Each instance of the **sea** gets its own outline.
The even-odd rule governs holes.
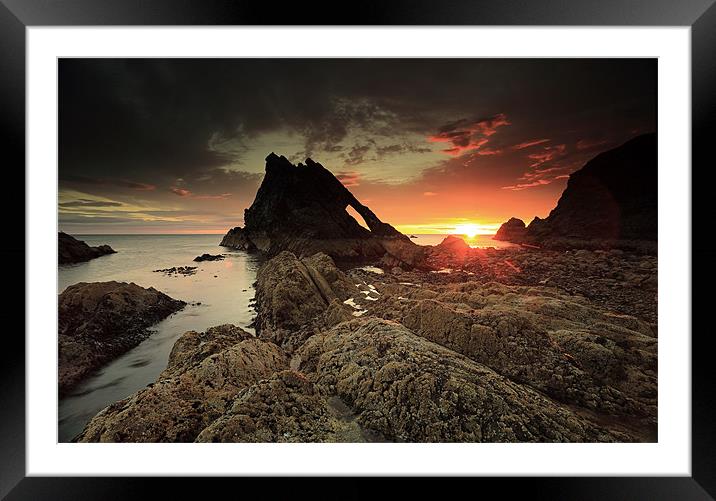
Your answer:
[[[461,236],[472,248],[491,248],[502,249],[516,246],[517,245],[509,242],[493,240],[493,235],[476,235],[472,237]],[[428,245],[432,246],[440,244],[449,234],[413,234],[415,235],[410,235],[413,242],[419,245]]]
[[[135,283],[145,288],[153,287],[175,299],[180,299],[188,303],[186,307],[153,326],[151,335],[139,345],[106,365],[59,401],[58,418],[58,442],[68,442],[81,432],[88,421],[105,407],[132,394],[152,382],[165,369],[172,346],[183,333],[190,330],[202,331],[209,327],[228,323],[237,325],[253,333],[252,322],[255,316],[252,301],[255,295],[254,284],[260,261],[258,256],[218,246],[223,235],[72,235],[92,246],[109,244],[117,253],[97,258],[88,262],[59,266],[57,290],[59,294],[69,286],[81,282],[118,281]],[[507,247],[513,244],[492,240],[492,236],[477,236],[467,241],[473,247]],[[195,275],[169,275],[154,271],[178,266],[198,266]],[[448,235],[414,235],[413,242],[420,245],[437,245]],[[220,261],[192,262],[195,257],[204,253],[225,255],[225,259]]]

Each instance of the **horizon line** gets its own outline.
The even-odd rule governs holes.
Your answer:
[[[144,235],[159,236],[163,235],[172,236],[185,236],[214,235],[225,235],[225,232],[219,233],[92,233],[72,232],[72,235],[85,236],[117,236]],[[419,235],[461,235],[461,234],[452,232],[430,233],[420,233],[414,232],[408,234]],[[492,236],[495,234],[480,234],[476,236]],[[65,231],[61,231],[64,233],[71,234]]]

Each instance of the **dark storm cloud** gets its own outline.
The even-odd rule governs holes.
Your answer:
[[[378,159],[388,156],[403,153],[428,153],[432,151],[431,148],[418,146],[420,145],[404,143],[402,144],[392,144],[385,146],[376,146],[376,154]]]
[[[653,89],[645,85],[652,74],[651,64],[630,60],[287,60],[162,60],[62,59],[59,66],[60,100],[60,162],[63,173],[111,178],[118,168],[142,181],[161,172],[181,177],[187,172],[225,166],[241,159],[242,149],[228,152],[210,148],[213,139],[248,141],[260,133],[285,128],[300,136],[307,156],[325,151],[336,151],[352,125],[387,138],[406,131],[430,134],[457,149],[469,147],[472,135],[477,142],[495,132],[496,128],[509,122],[527,125],[531,122],[553,123],[573,115],[586,115],[599,109],[621,107],[623,112],[643,121],[651,111],[645,110],[644,102],[653,105]],[[470,120],[464,116],[466,111],[488,114],[486,119]]]
[[[355,145],[350,149],[345,156],[345,163],[349,165],[354,165],[359,164],[363,162],[366,154],[371,150],[371,145],[365,144],[360,145]]]

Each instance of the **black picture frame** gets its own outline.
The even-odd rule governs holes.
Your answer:
[[[16,215],[24,203],[25,127],[25,29],[32,26],[191,25],[430,25],[691,26],[692,53],[692,188],[714,189],[709,177],[714,171],[711,151],[716,111],[716,0],[456,0],[441,2],[363,0],[358,6],[298,1],[278,7],[275,3],[234,0],[0,0],[0,155],[5,187],[3,197],[8,235],[0,249],[10,290],[6,297],[3,320],[18,327],[4,331],[4,355],[0,368],[2,383],[0,390],[0,496],[9,499],[124,499],[152,493],[159,486],[166,497],[171,489],[187,494],[206,492],[207,480],[214,492],[230,480],[204,479],[201,486],[186,479],[110,478],[51,478],[25,477],[25,368],[24,319],[18,313],[25,305],[24,272],[17,264],[25,259],[25,222]],[[716,499],[716,393],[713,389],[711,330],[705,321],[699,328],[693,322],[692,351],[692,477],[479,479],[485,485],[513,495],[523,490],[533,499]],[[692,201],[692,270],[698,262],[703,264],[692,277],[692,320],[704,319],[712,298],[708,291],[698,295],[696,286],[713,284],[716,246],[710,236],[713,212],[705,197]],[[293,496],[306,483],[296,479],[285,487],[273,482],[267,489],[264,479],[241,479],[246,493],[264,488],[271,498]],[[340,497],[356,499],[376,495],[375,489],[354,478],[343,481]],[[414,480],[403,493],[407,498],[410,490],[422,491],[422,482]],[[335,498],[326,485],[319,490]],[[692,333],[682,332],[667,334],[687,336]]]

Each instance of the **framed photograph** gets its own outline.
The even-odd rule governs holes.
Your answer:
[[[463,476],[506,481],[528,493],[539,489],[565,499],[712,499],[716,490],[709,329],[693,329],[692,312],[704,311],[709,293],[692,295],[692,283],[710,281],[713,266],[702,264],[692,280],[692,258],[714,256],[705,236],[711,207],[693,205],[693,174],[702,175],[715,112],[716,8],[711,0],[680,2],[576,2],[458,1],[442,7],[420,2],[368,3],[348,19],[316,5],[277,9],[241,2],[0,1],[3,127],[9,218],[18,225],[5,244],[10,269],[25,286],[23,338],[15,333],[4,370],[1,495],[13,499],[135,496],[152,477],[350,476]],[[347,497],[364,498],[371,493],[353,478],[343,484]]]

